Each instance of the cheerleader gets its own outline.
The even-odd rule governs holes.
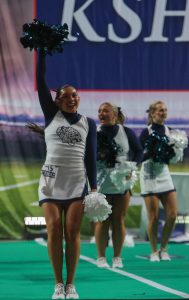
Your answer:
[[[58,89],[54,101],[46,84],[45,73],[45,55],[40,51],[38,59],[37,70],[37,85],[40,104],[45,118],[45,127],[44,132],[47,152],[45,162],[42,168],[38,191],[39,193],[39,205],[42,207],[46,221],[48,236],[48,251],[55,277],[55,290],[52,299],[78,299],[79,297],[74,285],[74,278],[80,252],[80,230],[83,213],[83,199],[88,193],[88,181],[90,186],[90,190],[96,192],[96,125],[93,120],[82,115],[77,112],[80,100],[77,90],[72,85],[66,85]],[[62,243],[63,235],[63,230],[65,239],[65,254],[67,273],[66,280],[62,273],[63,267],[63,247]]]
[[[102,222],[98,222],[94,224],[95,236],[98,254],[97,265],[99,267],[109,267],[105,254],[108,238],[108,234],[110,226],[112,231],[113,251],[112,268],[122,268],[123,264],[121,254],[126,232],[125,225],[125,217],[129,206],[131,184],[132,172],[136,166],[142,159],[142,149],[138,140],[134,132],[130,128],[123,126],[125,118],[120,108],[108,102],[100,105],[98,113],[100,124],[97,131],[97,165],[98,191],[106,195],[106,198],[109,204],[112,205],[112,212],[106,220]],[[126,164],[127,164],[128,173],[124,173]],[[127,184],[129,181],[130,185]]]
[[[158,101],[150,105],[148,111],[148,127],[141,132],[140,139],[141,143],[144,149],[144,155],[140,175],[141,194],[144,198],[148,216],[148,236],[151,247],[150,261],[155,262],[162,260],[170,261],[171,259],[167,251],[167,244],[174,227],[177,213],[177,208],[176,191],[169,171],[168,164],[171,158],[175,155],[173,147],[169,142],[170,130],[165,124],[165,120],[167,119],[167,108],[164,102]],[[166,219],[163,229],[160,246],[158,250],[158,239],[157,241],[158,229],[159,207],[160,201],[165,211]]]

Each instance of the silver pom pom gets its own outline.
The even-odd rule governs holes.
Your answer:
[[[105,195],[97,192],[93,192],[86,196],[85,195],[84,203],[83,201],[85,208],[84,206],[84,211],[89,219],[94,222],[101,222],[107,219],[110,213],[111,214],[112,213],[111,206],[107,201]]]
[[[137,162],[125,161],[121,161],[121,160],[115,165],[115,169],[111,172],[110,177],[112,181],[112,182],[120,192],[124,192],[133,188],[135,183],[137,180],[138,179],[136,171],[137,170],[136,163]]]
[[[183,160],[183,153],[184,149],[188,146],[188,138],[185,131],[177,129],[173,130],[171,130],[170,133],[169,140],[170,138],[170,143],[174,144],[173,149],[174,147],[175,155],[171,160],[170,162],[172,163],[176,163]]]

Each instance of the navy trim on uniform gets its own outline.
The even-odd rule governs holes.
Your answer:
[[[64,205],[68,204],[72,202],[83,200],[83,197],[79,197],[79,198],[68,199],[66,200],[50,199],[49,198],[45,199],[39,201],[39,206],[42,206],[43,203],[47,203],[47,202],[49,203],[50,202],[58,204]]]
[[[43,203],[47,202],[51,202],[59,204],[68,204],[72,202],[84,199],[84,198],[88,193],[88,188],[86,183],[83,190],[82,196],[76,198],[61,200],[62,199],[47,198],[39,201],[39,205],[40,207]]]
[[[97,141],[96,124],[94,120],[90,118],[87,117],[87,119],[89,127],[89,131],[87,136],[86,143],[85,162],[86,169],[87,175],[91,189],[96,189],[97,187],[97,179],[96,175],[97,171],[97,167],[96,163],[97,159]]]
[[[139,140],[134,131],[129,128],[124,126],[124,129],[126,133],[128,139],[129,145],[129,160],[137,162],[138,165],[142,160],[143,158],[143,150]]]
[[[172,190],[162,192],[152,193],[145,194],[141,194],[141,196],[145,197],[155,195],[161,195],[168,194],[170,192],[175,191],[176,193],[176,189],[172,189]]]
[[[115,196],[124,196],[128,191],[131,195],[131,191],[129,190],[124,191],[126,192],[119,194],[121,193],[110,194],[104,193],[105,196],[112,196],[110,197]]]
[[[36,73],[37,86],[38,94],[40,105],[44,115],[45,121],[45,127],[47,127],[50,123],[54,117],[58,110],[58,108],[53,100],[51,93],[46,83],[46,77],[45,79],[46,71],[46,61],[45,54],[44,54],[40,52],[38,55],[38,59]]]

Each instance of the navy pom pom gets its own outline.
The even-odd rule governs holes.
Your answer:
[[[31,50],[41,50],[43,53],[51,55],[54,53],[59,53],[63,52],[63,45],[68,38],[69,30],[68,32],[68,27],[66,23],[62,25],[50,25],[46,23],[39,21],[36,19],[31,23],[27,23],[23,25],[23,37],[20,38],[20,41],[24,48],[28,48]]]
[[[112,168],[115,166],[116,160],[118,153],[121,149],[112,138],[108,137],[103,131],[99,131],[98,133],[97,131],[97,160],[103,162],[107,168]]]
[[[174,145],[175,144],[170,144],[169,138],[165,135],[159,135],[157,132],[153,131],[149,136],[145,143],[145,149],[149,154],[149,155],[153,160],[155,162],[164,163],[169,164],[170,160],[175,156],[175,152],[173,147]]]

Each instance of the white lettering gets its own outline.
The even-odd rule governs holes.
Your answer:
[[[129,24],[131,31],[130,35],[127,37],[123,38],[115,34],[114,27],[113,29],[113,24],[108,24],[108,36],[110,40],[119,43],[128,43],[136,39],[139,35],[141,31],[142,26],[141,21],[137,14],[132,11],[123,1],[124,0],[113,0],[113,6],[115,10],[118,14],[120,16]]]
[[[44,217],[25,217],[24,220],[25,225],[29,225],[32,226],[37,225],[35,226],[39,225],[43,226],[46,225],[46,222]]]
[[[91,3],[95,0],[89,0],[84,3],[78,10],[74,12],[75,4],[75,0],[65,0],[64,5],[62,19],[61,24],[67,23],[69,30],[70,34],[69,35],[69,40],[72,41],[76,41],[79,39],[75,36],[71,35],[72,30],[73,18],[74,18],[81,30],[83,34],[86,38],[87,40],[95,42],[102,42],[106,41],[106,38],[99,35],[98,35],[87,18],[84,12],[85,9],[91,5]]]
[[[93,3],[97,0],[86,0],[86,2],[76,10],[75,9],[76,0],[65,0],[63,9],[62,18],[62,24],[67,23],[70,32],[69,37],[69,41],[78,41],[78,35],[73,35],[72,30],[74,20],[87,40],[93,42],[104,42],[108,39],[113,42],[118,43],[129,43],[137,39],[141,33],[142,27],[142,22],[140,18],[129,6],[125,4],[124,0],[112,0],[112,4],[114,9],[119,16],[129,25],[130,29],[130,33],[128,36],[124,37],[119,36],[115,31],[115,26],[113,23],[109,23],[107,28],[108,36],[103,36],[99,35],[97,31],[93,28],[92,24],[85,14],[85,10]],[[168,42],[170,38],[163,34],[164,30],[165,22],[165,17],[183,17],[183,25],[181,35],[175,38],[175,42],[189,42],[189,0],[186,0],[186,5],[185,10],[166,10],[168,0],[156,0],[154,12],[154,16],[151,33],[150,35],[144,38],[144,42]]]
[[[163,36],[163,32],[165,19],[166,16],[173,17],[171,16],[178,17],[184,17],[184,20],[182,33],[180,37],[175,38],[175,41],[184,42],[188,42],[189,40],[189,29],[188,31],[189,25],[189,1],[187,0],[186,1],[186,6],[185,10],[181,11],[171,10],[166,10],[167,0],[156,0],[156,4],[154,14],[154,18],[152,27],[152,31],[150,36],[145,38],[144,39],[145,42],[166,42],[168,41],[168,37]]]

